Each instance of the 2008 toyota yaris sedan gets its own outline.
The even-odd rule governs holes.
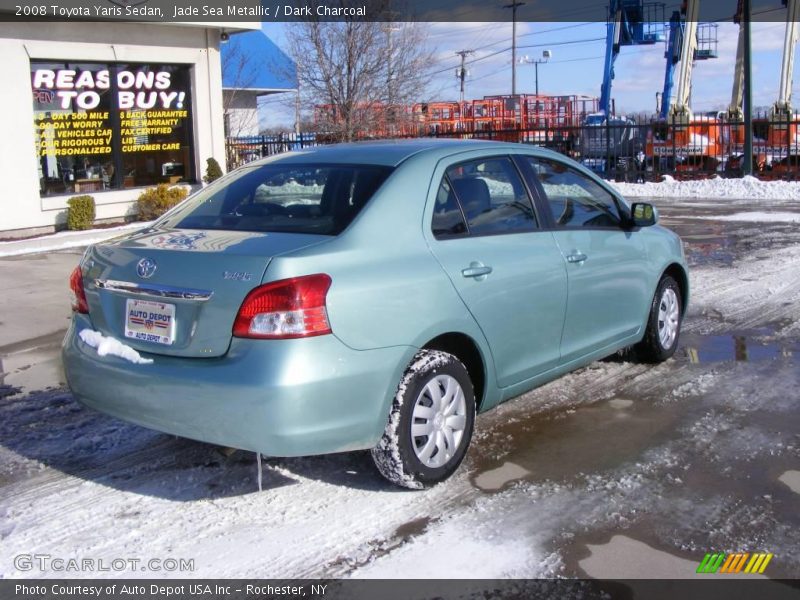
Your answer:
[[[89,248],[71,278],[74,315],[62,352],[69,387],[83,403],[131,422],[189,438],[285,457],[370,449],[378,470],[393,483],[417,489],[446,479],[459,467],[470,442],[477,414],[560,375],[630,346],[646,362],[664,361],[674,353],[689,294],[687,271],[680,238],[656,224],[658,212],[645,202],[629,206],[609,185],[562,155],[524,145],[474,141],[411,140],[329,146],[281,155],[241,167],[183,202],[146,229]]]

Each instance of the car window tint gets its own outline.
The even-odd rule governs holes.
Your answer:
[[[525,158],[529,162],[550,206],[556,225],[566,227],[618,227],[621,222],[617,206],[613,196],[587,176],[559,162],[529,157]]]
[[[450,184],[446,177],[442,181],[437,193],[433,216],[432,229],[434,236],[438,238],[443,237],[449,237],[461,235],[467,233],[467,228],[461,208]]]
[[[529,197],[513,163],[509,158],[503,157],[468,162],[453,166],[446,173],[467,218],[469,233],[473,235],[516,232],[536,229],[537,223]]]
[[[198,194],[161,223],[168,227],[199,229],[214,229],[271,232],[313,233],[327,235],[336,235],[349,225],[391,172],[392,168],[368,165],[287,165],[276,164],[242,169]]]

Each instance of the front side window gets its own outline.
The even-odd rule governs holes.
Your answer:
[[[242,169],[199,193],[159,223],[162,227],[193,229],[212,229],[269,232],[282,232],[337,235],[346,228],[391,173],[390,167],[366,165],[288,165],[274,164]]]
[[[447,170],[446,176],[464,213],[470,235],[480,235],[528,231],[536,229],[537,223],[530,199],[513,162],[506,156],[462,163],[451,167]]]
[[[555,223],[560,227],[619,227],[621,223],[619,211],[613,196],[590,178],[559,162],[531,157],[526,157],[533,170],[534,174],[544,193],[545,199],[550,206]]]

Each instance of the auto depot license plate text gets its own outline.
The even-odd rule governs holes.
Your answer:
[[[174,342],[175,305],[166,303],[133,299],[127,299],[126,304],[125,336],[134,339],[168,345]]]

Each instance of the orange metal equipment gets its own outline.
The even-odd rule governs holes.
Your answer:
[[[411,107],[403,105],[386,105],[379,103],[364,103],[356,106],[350,116],[351,122],[358,133],[357,138],[361,139],[380,138],[415,135],[417,127],[415,125]],[[344,123],[344,116],[340,108],[332,105],[317,105],[314,110],[314,122],[320,131],[331,128],[331,125]]]
[[[645,153],[649,160],[656,162],[666,162],[662,167],[678,171],[715,170],[719,164],[725,150],[722,122],[715,116],[692,116],[690,121],[662,119],[653,122],[647,133]]]
[[[465,130],[465,113],[466,103],[462,104],[454,101],[437,101],[413,104],[412,112],[420,134],[453,133]]]
[[[462,102],[452,101],[435,101],[415,104],[411,107],[387,107],[378,103],[358,107],[351,117],[365,132],[359,137],[383,137],[403,135],[446,135],[450,134],[468,136],[478,133],[484,134],[490,132],[492,138],[510,141],[545,142],[565,134],[553,132],[560,128],[579,127],[587,115],[597,111],[599,100],[595,97],[573,95],[551,96],[522,95],[491,96]],[[321,127],[338,122],[341,116],[335,108],[327,105],[320,105],[315,108],[315,122]]]

